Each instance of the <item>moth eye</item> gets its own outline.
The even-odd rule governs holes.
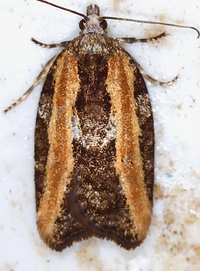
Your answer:
[[[85,24],[86,22],[83,18],[79,23],[79,28],[82,30],[86,29],[85,28]]]
[[[104,18],[100,23],[100,27],[105,30],[107,27],[107,22]]]

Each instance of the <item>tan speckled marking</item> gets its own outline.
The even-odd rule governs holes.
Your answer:
[[[108,62],[108,66],[107,89],[111,96],[112,111],[115,113],[116,137],[116,154],[117,158],[115,166],[116,166],[116,174],[119,176],[120,182],[126,196],[130,211],[130,216],[137,230],[138,240],[144,239],[148,231],[150,222],[151,212],[151,204],[148,199],[144,180],[144,176],[142,160],[140,153],[139,140],[140,129],[137,116],[135,111],[134,90],[133,82],[135,81],[134,72],[133,68],[129,65],[129,57],[121,51],[120,54],[110,58]]]
[[[50,146],[46,171],[46,177],[44,194],[39,206],[38,215],[38,227],[41,237],[48,240],[53,233],[54,229],[54,222],[59,215],[61,210],[60,207],[64,196],[65,188],[70,182],[70,174],[73,170],[73,161],[72,142],[73,138],[72,131],[72,124],[71,120],[73,113],[72,108],[75,104],[76,98],[80,87],[79,82],[77,63],[76,59],[73,55],[66,51],[60,59],[59,59],[55,75],[54,74],[55,84],[55,91],[53,101],[53,107],[51,119],[48,131],[48,135]]]

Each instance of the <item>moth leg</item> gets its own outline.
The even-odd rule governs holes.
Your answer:
[[[16,106],[18,105],[27,98],[32,91],[42,80],[46,78],[47,74],[48,74],[50,69],[54,62],[57,57],[57,55],[56,54],[53,58],[48,61],[44,68],[40,73],[35,80],[33,84],[21,97],[10,106],[6,109],[5,108],[4,113],[6,113],[12,109]]]
[[[62,48],[66,48],[71,41],[66,41],[56,44],[46,44],[38,41],[33,38],[30,39],[36,44],[44,48],[50,48],[48,49],[60,47]]]
[[[173,79],[171,81],[165,82],[161,82],[153,78],[147,74],[139,64],[135,60],[134,63],[138,68],[141,74],[149,81],[153,84],[155,85],[159,85],[165,87],[173,84],[179,77],[179,75],[178,75]],[[157,36],[149,38],[144,39],[130,38],[118,38],[117,40],[120,42],[132,44],[138,42],[145,42],[154,41],[164,37],[168,35],[164,32]]]
[[[143,77],[144,77],[153,84],[157,86],[159,85],[163,87],[169,86],[173,84],[179,77],[179,75],[178,75],[174,78],[171,80],[167,82],[162,82],[155,79],[148,75],[140,65],[134,60],[134,64],[136,65]]]
[[[125,43],[132,44],[137,42],[141,42],[146,43],[144,42],[154,41],[164,37],[168,35],[164,32],[154,37],[149,38],[145,38],[139,39],[132,37],[126,38],[128,37],[117,38],[117,41],[121,43]]]

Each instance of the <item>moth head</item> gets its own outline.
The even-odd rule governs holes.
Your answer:
[[[134,22],[140,23],[144,23],[156,25],[162,25],[180,28],[186,28],[191,29],[197,32],[197,38],[199,38],[200,36],[200,31],[196,28],[192,26],[183,25],[179,25],[171,23],[160,22],[141,20],[125,18],[121,18],[108,16],[100,17],[100,13],[99,8],[97,5],[91,5],[87,7],[87,15],[85,15],[76,11],[65,8],[46,1],[44,0],[37,0],[37,1],[45,3],[55,7],[75,14],[84,18],[84,19],[80,21],[79,25],[81,30],[83,34],[90,33],[94,33],[101,34],[105,33],[105,31],[107,27],[107,23],[105,19],[109,19],[116,20]]]
[[[91,33],[104,34],[104,33],[107,28],[107,22],[104,18],[99,16],[100,15],[100,11],[98,6],[96,5],[92,5],[91,3],[91,5],[87,7],[87,16],[85,16],[85,18],[80,21],[79,26],[79,27],[85,35],[86,34]]]

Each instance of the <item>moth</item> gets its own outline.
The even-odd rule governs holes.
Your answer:
[[[62,51],[50,60],[27,92],[4,112],[7,112],[26,98],[29,94],[44,78],[45,80],[38,107],[35,132],[35,178],[37,225],[39,233],[45,244],[54,250],[61,251],[66,247],[71,246],[74,241],[78,241],[94,236],[114,241],[126,249],[132,249],[141,244],[147,235],[151,220],[153,193],[154,171],[154,137],[153,118],[150,100],[143,76],[154,83],[158,82],[146,74],[137,62],[121,46],[121,42],[145,42],[163,37],[165,33],[149,39],[123,38],[115,39],[108,37],[106,32],[107,24],[106,19],[120,19],[113,17],[100,17],[98,5],[89,5],[86,16],[77,12],[62,8],[83,17],[79,25],[81,30],[80,35],[72,40],[50,45],[44,44],[32,38],[37,45],[48,48],[61,47]],[[159,83],[162,85],[170,85],[175,79],[167,83]],[[37,0],[57,7],[59,6],[41,0]],[[184,26],[182,27],[195,29],[199,36],[199,31],[192,27]],[[129,19],[121,19],[126,20],[137,21]],[[165,24],[179,27],[171,24]]]

